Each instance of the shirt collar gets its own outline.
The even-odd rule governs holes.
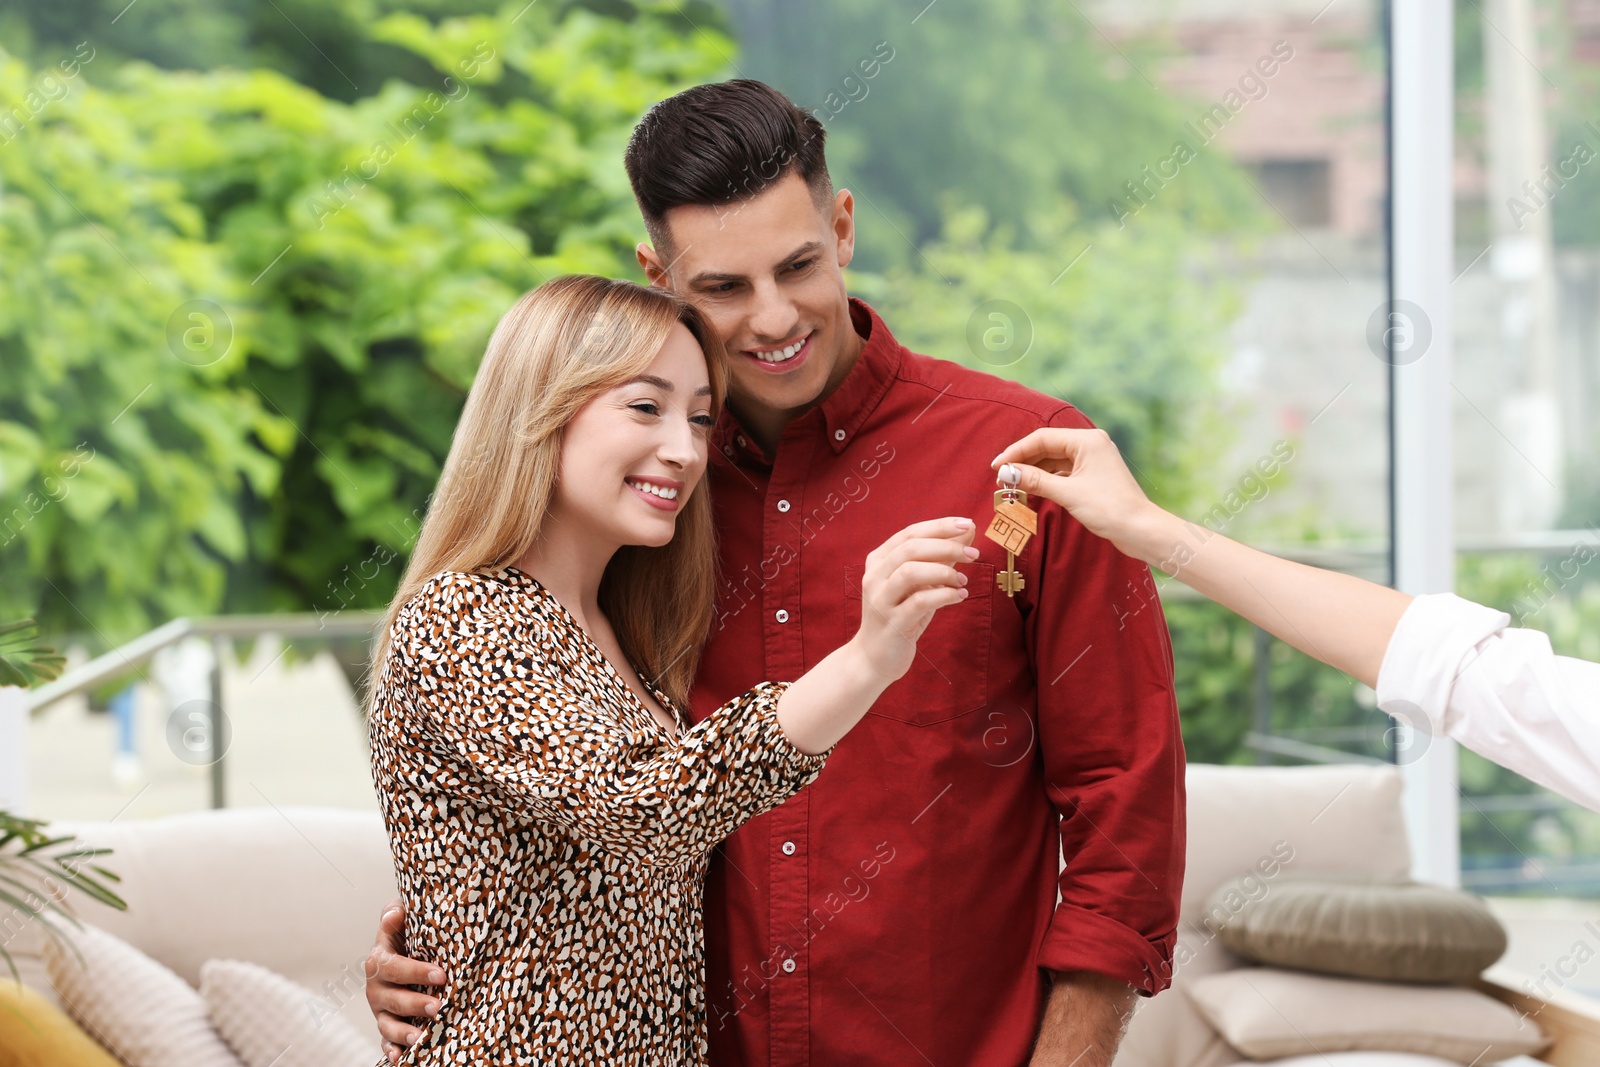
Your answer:
[[[897,375],[904,350],[875,310],[859,298],[849,297],[848,301],[852,323],[858,335],[864,338],[862,350],[844,380],[815,408],[797,417],[790,425],[818,422],[816,412],[820,411],[820,428],[835,453],[842,452],[876,408]],[[737,457],[766,466],[772,462],[740,425],[729,409],[725,407],[713,435],[713,445],[729,459]]]

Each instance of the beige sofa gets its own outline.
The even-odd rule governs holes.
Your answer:
[[[257,962],[316,991],[322,1011],[334,1009],[377,1042],[361,989],[362,963],[371,945],[379,909],[394,893],[391,860],[377,815],[325,809],[253,808],[200,813],[156,820],[58,826],[116,851],[107,863],[123,877],[121,891],[130,908],[122,914],[91,904],[79,909],[82,916],[136,946],[196,984],[201,964],[212,957]],[[1400,807],[1401,779],[1392,768],[1353,766],[1262,768],[1195,766],[1190,768],[1188,869],[1173,990],[1141,1003],[1117,1061],[1118,1067],[1225,1067],[1240,1059],[1202,1020],[1179,989],[1186,980],[1240,965],[1200,922],[1207,898],[1218,885],[1275,858],[1277,873],[1336,872],[1399,878],[1409,870],[1409,851]],[[31,985],[50,993],[38,955],[37,930],[22,929],[8,943]],[[1599,1062],[1548,1055],[1551,1063]]]
[[[370,1037],[375,1061],[380,1043],[363,994],[363,962],[372,945],[379,909],[395,895],[392,861],[378,814],[325,808],[266,807],[209,811],[150,820],[51,825],[52,831],[78,834],[82,842],[115,850],[103,863],[123,879],[115,888],[129,905],[124,913],[88,901],[73,907],[78,917],[124,939],[198,988],[201,965],[213,957],[257,962],[318,994],[305,1008],[315,1020],[332,1011]],[[18,930],[8,943],[24,982],[56,1001],[39,950],[43,934],[34,926]]]

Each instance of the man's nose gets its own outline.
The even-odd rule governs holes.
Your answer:
[[[750,329],[759,338],[771,344],[789,339],[798,320],[798,313],[793,303],[779,289],[776,284],[770,283],[756,287],[755,303],[750,320]]]

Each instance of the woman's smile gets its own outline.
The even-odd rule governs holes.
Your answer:
[[[669,512],[675,512],[681,505],[679,497],[685,483],[678,480],[651,477],[637,476],[625,479],[625,484],[646,503],[652,507]]]

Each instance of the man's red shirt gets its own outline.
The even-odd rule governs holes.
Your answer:
[[[836,748],[820,777],[803,792],[737,831],[713,857],[706,898],[708,1014],[713,1064],[779,1067],[908,1064],[1014,1067],[1026,1063],[1048,993],[1049,971],[1093,970],[1152,994],[1168,986],[1184,864],[1184,767],[1167,630],[1148,569],[1090,533],[1057,506],[1035,498],[1039,530],[1018,561],[1026,586],[1013,601],[995,583],[1006,553],[982,534],[993,512],[994,477],[988,462],[1007,444],[1042,426],[1089,427],[1091,422],[1067,402],[901,347],[871,307],[852,299],[851,315],[865,348],[841,385],[817,407],[789,423],[769,458],[727,412],[715,430],[710,472],[723,569],[717,617],[691,701],[697,719],[765,679],[795,680],[854,634],[860,619],[860,580],[866,555],[900,528],[923,519],[965,514],[981,526],[965,602],[939,610],[921,641],[915,665]]]

